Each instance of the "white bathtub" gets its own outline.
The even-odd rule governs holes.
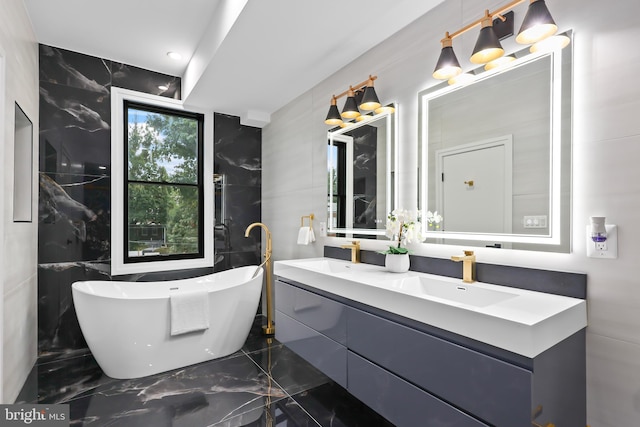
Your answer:
[[[105,374],[112,378],[125,379],[142,377],[229,355],[239,350],[246,340],[255,317],[262,288],[263,270],[253,279],[257,266],[247,266],[205,276],[175,281],[153,282],[89,281],[72,283],[72,291],[75,308],[82,332],[93,355]],[[209,328],[203,331],[170,336],[170,292],[188,291],[205,288],[209,298]]]

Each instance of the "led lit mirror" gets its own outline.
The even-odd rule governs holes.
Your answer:
[[[351,123],[345,127],[332,129],[328,133],[328,188],[328,200],[327,223],[328,233],[337,237],[385,239],[386,216],[393,209],[395,193],[394,184],[397,105],[392,105],[396,112],[385,112],[370,116],[364,116],[363,120]]]
[[[478,72],[470,83],[455,85],[442,84],[419,93],[420,127],[420,168],[419,207],[424,210],[436,211],[444,217],[439,229],[427,231],[427,243],[438,243],[560,252],[570,252],[571,95],[572,56],[570,45],[559,51],[530,54],[528,49],[515,55],[517,59],[507,68]]]

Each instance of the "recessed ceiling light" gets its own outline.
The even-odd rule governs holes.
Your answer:
[[[158,89],[165,91],[169,89],[170,88],[166,85],[160,85],[159,84]]]
[[[167,56],[172,59],[176,61],[178,61],[182,59],[182,55],[181,55],[177,52],[167,52]]]

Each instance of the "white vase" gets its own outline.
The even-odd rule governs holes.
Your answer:
[[[410,266],[410,261],[409,254],[407,253],[405,254],[386,254],[385,261],[385,267],[391,272],[399,273],[403,273],[408,271]]]

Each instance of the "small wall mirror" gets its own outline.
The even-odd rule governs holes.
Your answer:
[[[13,222],[32,222],[32,217],[33,157],[33,124],[18,104],[16,102],[15,107],[14,148],[14,171],[13,194]]]
[[[333,129],[328,132],[328,198],[327,225],[328,233],[338,237],[358,238],[385,239],[386,216],[393,209],[395,194],[394,174],[396,169],[395,149],[397,126],[396,122],[397,112],[397,105],[390,104],[396,112],[386,112],[370,116],[364,116],[363,120],[351,123],[345,127]]]
[[[515,54],[516,58],[507,69],[478,72],[471,83],[449,86],[445,83],[420,93],[420,177],[419,206],[424,210],[438,211],[443,217],[439,230],[428,231],[428,243],[437,243],[562,252],[570,252],[571,96],[572,54],[570,45],[559,51],[530,54],[528,48]]]

